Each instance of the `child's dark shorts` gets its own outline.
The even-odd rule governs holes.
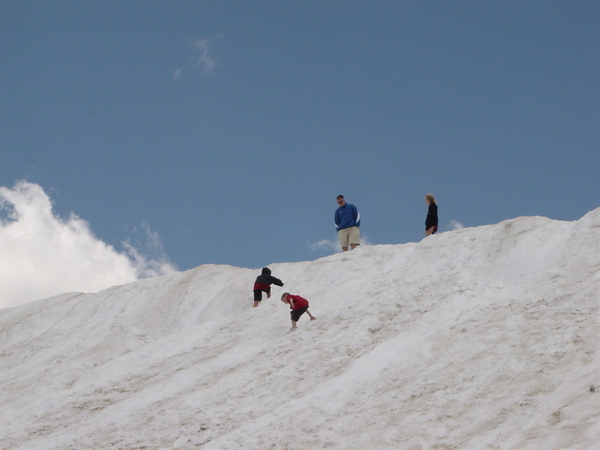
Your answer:
[[[307,311],[308,307],[305,307],[300,309],[291,311],[291,320],[295,322],[297,322],[302,315]]]
[[[255,290],[253,291],[254,295],[254,301],[261,301],[262,299],[262,292],[267,292],[265,293],[270,294],[271,289],[270,288],[263,291],[264,290]]]

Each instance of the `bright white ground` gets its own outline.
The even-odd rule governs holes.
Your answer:
[[[267,449],[571,449],[598,450],[600,443],[599,274],[600,208],[571,223],[539,217],[523,217],[487,226],[443,233],[410,244],[367,246],[310,262],[272,264],[273,274],[286,282],[283,289],[274,287],[272,297],[253,310],[250,290],[259,270],[213,265],[115,287],[95,294],[71,293],[0,311],[0,449],[228,449],[260,450]],[[302,317],[297,332],[289,334],[289,310],[278,299],[285,289],[308,298],[317,321]]]

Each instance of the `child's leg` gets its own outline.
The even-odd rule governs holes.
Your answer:
[[[297,328],[297,322],[302,314],[304,313],[304,310],[292,310],[290,313],[292,330]]]
[[[262,299],[262,291],[258,290],[254,290],[253,292],[254,296],[254,306],[252,307],[256,307],[259,306],[260,302]]]
[[[314,320],[316,320],[316,317],[313,316],[307,308],[306,312],[309,316],[311,321]]]
[[[303,308],[299,310],[292,310],[290,314],[291,314],[292,329],[297,328],[297,322],[300,318],[308,309],[309,308]],[[311,320],[315,320],[313,319],[309,312],[309,316],[311,316]]]

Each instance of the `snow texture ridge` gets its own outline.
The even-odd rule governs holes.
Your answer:
[[[571,223],[539,217],[521,217],[493,225],[462,229],[428,237],[418,243],[366,246],[310,262],[271,264],[272,273],[286,282],[284,288],[273,287],[273,296],[252,309],[251,287],[260,270],[211,265],[113,287],[95,294],[69,293],[0,311],[0,448],[25,450],[74,449],[303,449],[597,449],[600,443],[599,368],[600,208]],[[317,320],[300,319],[297,332],[289,334],[289,310],[278,299],[285,290],[306,297]]]

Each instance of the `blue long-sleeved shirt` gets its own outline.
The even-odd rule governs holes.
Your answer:
[[[345,205],[338,208],[335,213],[334,220],[337,231],[355,226],[360,228],[360,215],[355,205],[350,204],[346,203]]]

